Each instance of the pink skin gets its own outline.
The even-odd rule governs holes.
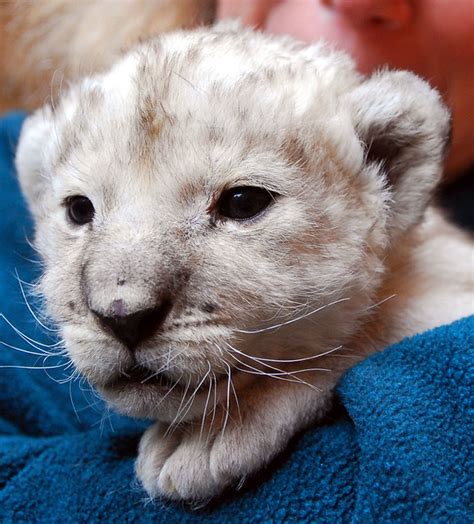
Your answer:
[[[440,90],[453,112],[453,144],[447,167],[450,178],[474,163],[474,0],[219,0],[218,14],[220,18],[239,17],[247,24],[259,27],[273,33],[289,33],[300,39],[308,42],[323,38],[350,53],[355,59],[361,71],[367,73],[382,65],[414,71]]]

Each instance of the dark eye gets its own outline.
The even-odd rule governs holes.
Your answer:
[[[95,211],[92,203],[87,197],[83,196],[74,196],[67,199],[66,203],[68,215],[72,222],[79,225],[83,225],[92,221]]]
[[[259,214],[273,202],[275,196],[270,192],[263,188],[248,186],[242,186],[227,190],[221,196],[217,204],[217,210],[220,215],[231,219],[240,220],[249,219]]]

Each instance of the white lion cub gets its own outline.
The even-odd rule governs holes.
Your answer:
[[[227,26],[166,34],[129,52],[109,72],[85,79],[65,93],[56,108],[45,107],[28,118],[22,132],[16,160],[20,181],[36,222],[36,244],[46,264],[40,287],[76,367],[119,412],[158,421],[142,437],[136,470],[149,496],[204,501],[258,470],[284,448],[290,437],[326,412],[340,374],[363,357],[399,339],[472,312],[471,242],[433,211],[425,211],[440,177],[451,120],[436,91],[411,73],[383,71],[366,78],[359,75],[348,57],[318,44],[307,46],[292,40]]]

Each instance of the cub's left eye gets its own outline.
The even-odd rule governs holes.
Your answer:
[[[223,193],[217,203],[217,212],[224,217],[236,220],[244,220],[252,218],[264,211],[274,200],[275,194],[263,188],[251,186],[240,186],[228,190]]]
[[[83,225],[92,221],[94,217],[95,211],[94,207],[92,203],[87,197],[78,195],[68,198],[65,203],[66,203],[67,211],[69,217],[72,222],[78,225]]]

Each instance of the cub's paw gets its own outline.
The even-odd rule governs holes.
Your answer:
[[[179,428],[167,433],[167,427],[157,423],[146,431],[140,442],[138,458],[136,464],[136,473],[144,488],[151,498],[162,497],[175,500],[183,500],[193,502],[207,500],[218,494],[225,486],[219,484],[210,471],[210,451],[212,446],[209,439],[199,433],[194,434],[191,428]]]
[[[221,493],[226,487],[239,483],[266,464],[283,447],[287,439],[273,431],[262,432],[262,427],[236,423],[228,425],[224,430],[202,431],[191,426],[180,428],[169,434],[161,424],[156,424],[146,431],[140,443],[139,454],[136,465],[136,473],[147,493],[153,498],[162,497],[175,500],[182,500],[190,502],[205,502]]]

